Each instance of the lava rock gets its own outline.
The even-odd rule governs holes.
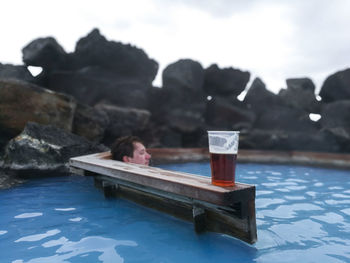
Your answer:
[[[105,131],[109,124],[109,119],[108,115],[104,111],[82,104],[78,103],[74,117],[72,131],[75,134],[84,137],[89,140],[95,142],[99,142],[103,139]]]
[[[301,90],[307,90],[314,93],[315,91],[315,86],[311,79],[307,78],[291,78],[286,80],[287,87],[288,89]]]
[[[321,112],[321,116],[320,123],[323,128],[333,128],[342,127],[350,130],[350,100],[341,100],[331,103],[330,103],[323,105]]]
[[[104,104],[102,103],[95,106],[96,109],[106,113],[109,119],[109,124],[105,131],[105,134],[103,142],[105,145],[110,146],[114,141],[117,137],[128,135],[135,134],[142,130],[146,128],[149,121],[151,115],[149,111],[133,108],[119,107],[114,105]]]
[[[275,106],[270,108],[269,108],[262,112],[257,117],[256,121],[254,124],[254,129],[271,130],[282,130],[288,132],[297,132],[302,131],[306,133],[310,133],[317,132],[319,128],[318,124],[310,120],[309,114],[301,110],[280,106]]]
[[[48,37],[44,38],[39,38],[32,41],[22,49],[23,61],[26,65],[31,66],[36,66],[51,70],[60,68],[64,67],[67,62],[68,56],[64,49],[63,49],[53,37]]]
[[[207,94],[212,96],[219,95],[223,96],[228,95],[228,96],[232,95],[236,97],[244,90],[250,78],[250,73],[246,71],[242,71],[237,69],[231,68],[226,68],[220,69],[215,63],[205,70],[204,85],[203,87]]]
[[[49,75],[48,87],[52,90],[63,93],[72,95],[75,99],[84,104],[93,106],[103,101],[110,104],[114,104],[120,106],[125,106],[138,108],[142,109],[147,108],[149,103],[147,95],[150,86],[146,83],[133,78],[117,75],[111,71],[98,67],[88,67],[74,72],[70,71],[56,71]]]
[[[350,152],[350,100],[341,100],[330,103],[326,104],[322,107],[321,114],[320,124],[323,130],[327,131],[335,137],[341,147],[340,152]]]
[[[0,80],[0,137],[4,138],[8,140],[19,134],[24,128],[27,122],[31,121],[43,124],[49,124],[54,125],[67,131],[71,131],[74,114],[76,106],[76,102],[72,97],[57,93],[23,81],[15,80]]]
[[[31,122],[28,122],[22,133],[8,143],[5,149],[4,160],[4,167],[12,172],[14,172],[18,175],[26,177],[47,176],[54,176],[60,174],[68,174],[68,163],[70,158],[72,157],[109,150],[105,146],[92,143],[84,138],[73,134],[51,125],[43,125]]]
[[[266,110],[271,107],[278,106],[285,106],[285,105],[280,97],[273,93],[267,90],[266,87],[265,83],[259,78],[255,78],[253,82],[248,90],[246,95],[244,99],[244,103],[250,108],[258,115]]]
[[[80,39],[77,43],[74,53],[71,54],[71,61],[73,69],[79,69],[91,66],[99,66],[103,68],[108,69],[118,74],[135,78],[145,82],[150,85],[156,76],[158,69],[158,63],[152,59],[150,59],[144,51],[131,45],[113,41],[109,41],[102,35],[100,33],[98,29],[94,29],[85,37]]]
[[[183,59],[178,61],[167,66],[164,70],[162,75],[163,85],[166,89],[173,89],[182,91],[182,92],[186,90],[195,93],[199,92],[202,88],[204,77],[204,71],[200,63],[189,59]]]
[[[252,111],[246,108],[245,104],[244,104],[236,99],[230,101],[224,98],[220,97],[215,97],[207,102],[206,115],[205,113],[207,125],[213,126],[217,129],[238,130],[249,130],[252,126],[256,118],[256,114]]]
[[[322,101],[326,103],[333,102],[339,100],[350,100],[350,88],[349,90],[350,82],[350,68],[345,70],[334,73],[336,74],[331,75],[326,79],[321,88],[320,95],[322,97]]]
[[[321,104],[316,98],[315,93],[315,86],[311,80],[307,78],[303,78],[299,79],[287,79],[287,89],[281,89],[278,95],[283,101],[285,104],[294,108],[303,110],[308,113],[319,113],[321,108]]]
[[[32,75],[29,71],[26,66],[21,65],[1,64],[0,62],[0,79],[14,79],[21,80],[29,82],[35,81]]]
[[[286,151],[306,151],[329,152],[339,152],[340,146],[334,137],[328,133],[323,131],[318,131],[315,133],[307,133],[303,131],[297,131],[287,132],[282,130],[276,131],[278,130],[272,131],[255,129],[244,135],[245,136],[240,136],[240,148],[249,149],[271,150]]]

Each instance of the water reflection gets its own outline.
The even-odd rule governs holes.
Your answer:
[[[102,262],[107,263],[111,262],[120,263],[124,262],[124,259],[116,252],[116,247],[121,246],[130,246],[132,247],[137,246],[137,243],[133,241],[123,240],[118,240],[96,236],[89,236],[82,239],[76,242],[70,241],[65,237],[62,237],[56,240],[51,240],[46,242],[42,244],[42,247],[48,248],[52,247],[59,246],[54,255],[46,257],[40,257],[31,259],[27,261],[24,261],[20,259],[15,260],[14,263],[35,263],[60,262],[64,263],[76,257],[80,257],[88,262],[96,262],[97,260],[92,260],[97,255],[93,253],[98,253],[98,260]]]

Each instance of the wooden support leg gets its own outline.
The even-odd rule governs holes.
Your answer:
[[[204,232],[206,229],[206,214],[204,209],[197,206],[193,206],[192,213],[193,211],[193,220],[195,231],[198,233]]]
[[[104,181],[103,180],[102,185],[105,198],[110,198],[115,196],[116,191],[118,187],[118,185],[114,184]]]
[[[252,243],[253,243],[257,241],[257,234],[256,219],[255,198],[254,200],[250,200],[247,202],[248,212],[248,229],[249,229],[248,233],[250,236],[251,241],[252,239]]]
[[[103,189],[103,180],[99,178],[95,177],[94,178],[94,186],[99,189]]]

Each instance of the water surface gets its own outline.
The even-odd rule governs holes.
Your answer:
[[[257,193],[256,201],[258,236],[258,242],[251,246],[229,236],[215,233],[196,234],[191,223],[167,215],[122,199],[105,199],[101,191],[94,187],[92,178],[75,176],[33,180],[21,186],[0,191],[0,262],[178,262],[350,262],[350,183],[348,171],[293,166],[271,165],[239,164],[237,168],[237,181],[256,185]],[[161,166],[164,168],[200,174],[209,176],[210,168],[208,163],[191,163]]]

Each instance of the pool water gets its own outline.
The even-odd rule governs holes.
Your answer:
[[[256,210],[258,234],[258,243],[249,245],[229,236],[216,233],[206,233],[198,235],[194,232],[192,223],[184,221],[122,199],[105,199],[102,192],[95,188],[91,177],[72,176],[32,180],[20,186],[0,191],[0,262],[22,263],[27,262],[207,262],[350,262],[350,182],[349,171],[293,166],[250,164],[238,164],[236,175],[237,181],[256,185]],[[210,167],[208,163],[186,163],[188,164],[163,165],[162,168],[200,174],[210,176]]]

